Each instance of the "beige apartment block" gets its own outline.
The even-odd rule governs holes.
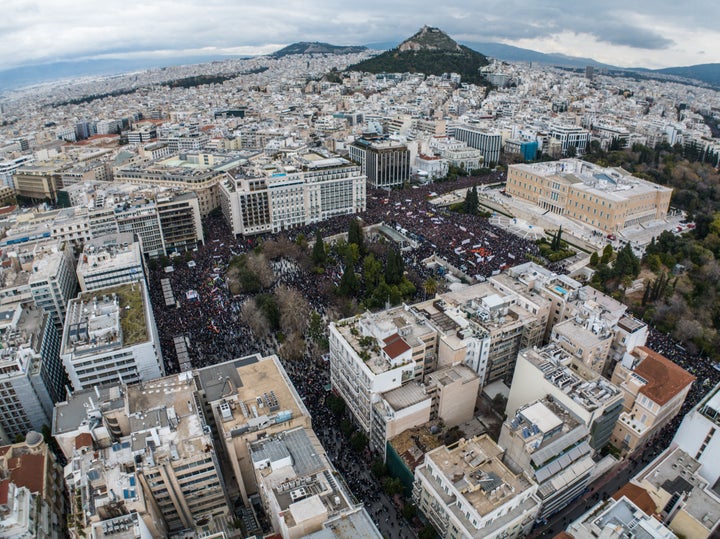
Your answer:
[[[624,411],[621,413],[611,437],[611,443],[625,454],[631,453],[651,440],[653,436],[678,414],[692,385],[696,378],[681,367],[645,346],[634,348],[633,353],[625,354],[621,362],[616,365],[611,381],[624,392]]]

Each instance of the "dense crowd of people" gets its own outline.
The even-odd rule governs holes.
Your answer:
[[[200,367],[259,352],[264,355],[277,354],[278,344],[274,336],[257,337],[241,318],[241,306],[252,295],[231,293],[226,276],[232,257],[248,252],[263,242],[278,237],[270,234],[249,238],[235,238],[218,215],[206,220],[206,242],[190,254],[172,259],[170,268],[158,266],[150,274],[150,292],[167,372],[176,372],[181,369],[175,349],[175,338],[181,336],[188,345],[190,367]],[[430,204],[429,197],[479,184],[481,179],[462,178],[456,182],[395,191],[369,190],[367,211],[359,216],[366,225],[383,222],[399,231],[414,242],[416,247],[402,251],[406,269],[423,279],[436,275],[436,271],[421,262],[434,254],[469,275],[486,277],[538,254],[537,246],[489,223],[486,218],[451,212]],[[283,362],[296,388],[312,415],[315,429],[328,454],[345,479],[352,493],[365,504],[373,519],[387,537],[414,537],[414,532],[400,514],[398,506],[381,489],[379,482],[370,473],[369,454],[359,454],[349,449],[349,440],[342,435],[338,418],[324,405],[329,389],[329,364],[305,352],[303,359]],[[697,377],[683,409],[684,414],[720,379],[720,374],[707,359],[693,356],[668,336],[651,328],[647,346],[671,359]],[[319,287],[319,279],[293,261],[283,257],[272,262],[276,286],[282,284],[296,288],[321,315],[326,315],[325,297]],[[293,242],[302,237],[312,240],[318,230],[323,238],[348,232],[350,221],[359,217],[350,215],[283,232]],[[682,418],[682,413],[659,433],[653,441],[633,462],[634,467],[646,462],[668,445]],[[161,279],[169,280],[178,305],[165,305]],[[482,178],[482,183],[495,183],[502,180],[498,173]],[[562,272],[560,265],[550,268]]]

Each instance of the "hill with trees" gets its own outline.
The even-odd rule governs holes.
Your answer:
[[[287,46],[269,55],[274,58],[281,58],[290,55],[315,54],[329,54],[336,55],[358,53],[368,49],[364,46],[341,46],[318,42],[298,42]]]
[[[374,57],[349,67],[347,71],[359,71],[373,73],[421,73],[440,76],[446,73],[457,73],[461,75],[463,82],[479,84],[485,84],[479,70],[490,63],[486,56],[454,41],[448,35],[437,28],[425,26],[413,36],[403,42],[397,47]]]
[[[634,313],[682,342],[691,353],[701,353],[716,361],[720,360],[720,173],[716,167],[719,158],[710,152],[703,152],[692,146],[660,144],[653,148],[638,144],[626,149],[603,151],[595,141],[584,158],[606,166],[620,166],[637,176],[673,188],[672,206],[687,212],[688,220],[694,222],[694,228],[690,227],[684,232],[664,232],[649,244],[639,266],[630,248],[625,248],[616,253],[610,249],[600,258],[594,256],[590,263],[596,267],[593,285],[621,299],[630,306]],[[644,287],[635,293],[625,295],[625,291],[636,277],[644,279]]]

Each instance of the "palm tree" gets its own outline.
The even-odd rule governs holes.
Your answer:
[[[423,289],[425,293],[426,298],[429,296],[434,297],[438,289],[438,285],[434,278],[430,277],[424,281],[423,285]]]

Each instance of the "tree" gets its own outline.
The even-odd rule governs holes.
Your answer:
[[[551,246],[552,251],[560,251],[561,249],[562,226],[560,226],[558,230],[554,236],[552,241]]]
[[[388,471],[387,467],[384,462],[380,458],[376,458],[373,462],[371,466],[371,471],[375,477],[379,479],[387,475]]]
[[[566,155],[568,158],[572,158],[576,156],[577,152],[577,149],[575,145],[569,145],[566,151]]]
[[[637,257],[635,256],[629,243],[628,243],[618,252],[613,269],[616,277],[628,276],[632,278],[636,277],[639,273],[640,269],[640,263]]]
[[[280,330],[280,313],[274,294],[260,294],[255,297],[255,303],[264,315],[270,327],[274,331]]]
[[[402,280],[404,272],[404,262],[401,255],[397,249],[391,248],[388,253],[385,271],[385,280],[388,285],[398,285]]]
[[[289,287],[285,285],[280,285],[274,290],[275,301],[280,313],[280,317],[279,322],[281,331],[287,335],[295,333],[303,334],[307,326],[308,320],[310,313],[310,307],[308,301],[297,289]]]
[[[316,342],[316,343],[323,339],[325,335],[325,328],[322,317],[317,311],[313,310],[310,314],[307,333],[309,338]]]
[[[357,219],[352,219],[349,226],[348,235],[348,243],[358,245],[358,250],[360,255],[363,255],[365,251],[363,231],[360,221]]]
[[[270,333],[270,326],[265,316],[256,303],[254,299],[248,299],[241,305],[240,318],[251,330],[256,338],[264,338]]]
[[[467,188],[465,200],[463,206],[463,212],[467,214],[473,215],[477,215],[478,211],[479,200],[477,192],[477,187]]]
[[[382,482],[382,486],[385,493],[389,496],[394,496],[403,492],[404,488],[402,481],[398,478],[386,477]]]
[[[316,233],[315,243],[313,247],[312,254],[312,259],[313,263],[317,266],[322,266],[325,264],[327,256],[326,247],[323,239],[318,229]]]
[[[599,257],[597,253],[595,251],[591,254],[589,264],[593,267],[597,266],[597,265],[599,262]]]
[[[373,254],[368,254],[363,261],[363,273],[364,285],[368,295],[371,295],[374,290],[378,285],[383,274],[382,263],[378,260],[377,260]]]
[[[347,297],[354,297],[357,293],[359,289],[359,283],[355,274],[354,269],[351,265],[346,264],[343,270],[343,274],[339,283],[337,291],[340,296]]]
[[[604,247],[602,256],[600,260],[601,264],[607,264],[611,259],[614,251],[612,245],[608,243],[605,247]]]
[[[423,289],[425,293],[426,297],[434,297],[437,291],[438,287],[437,280],[436,282],[434,278],[430,277],[424,281],[423,285]]]
[[[338,418],[343,416],[345,412],[346,408],[346,404],[344,400],[340,397],[333,394],[329,394],[326,399],[326,402],[331,412]]]

